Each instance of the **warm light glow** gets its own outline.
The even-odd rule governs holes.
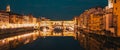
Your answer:
[[[2,41],[3,45],[5,42],[4,38]]]
[[[6,27],[7,26],[3,25],[2,24],[1,29],[5,29]]]
[[[7,41],[12,41],[19,38],[27,38],[29,36],[36,34],[34,32],[33,33],[23,34],[23,35],[18,35],[18,36],[8,37],[9,38],[1,39],[0,41],[3,43],[7,42]],[[8,40],[6,41],[6,40]],[[28,41],[26,43],[27,43]]]
[[[47,29],[45,28],[43,28],[43,32],[47,32]]]

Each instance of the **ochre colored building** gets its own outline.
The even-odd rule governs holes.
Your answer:
[[[91,14],[89,24],[88,25],[90,30],[95,31],[101,31],[102,29],[102,25],[101,27],[102,21],[101,20],[102,16],[97,14]]]
[[[114,0],[113,7],[113,11],[116,18],[116,25],[117,23],[116,28],[116,34],[119,38],[120,36],[120,0]]]

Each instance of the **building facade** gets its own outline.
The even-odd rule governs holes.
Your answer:
[[[120,0],[114,0],[113,7],[113,12],[115,16],[114,15],[116,22],[116,34],[119,38],[120,36]]]
[[[89,24],[89,29],[92,31],[101,31],[103,29],[102,26],[102,21],[101,21],[103,16],[99,14],[91,14],[89,23],[88,26]]]
[[[0,28],[7,28],[9,23],[9,13],[8,13],[4,11],[0,11]]]

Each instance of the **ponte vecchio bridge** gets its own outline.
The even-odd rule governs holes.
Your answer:
[[[72,21],[41,21],[40,24],[40,35],[43,36],[72,36],[76,37],[76,33],[75,35],[76,29],[76,24],[75,26],[76,22],[71,20]]]

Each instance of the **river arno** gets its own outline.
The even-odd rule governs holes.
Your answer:
[[[33,31],[22,32],[16,33],[13,35],[7,36],[4,38],[0,39],[0,50],[12,50],[14,48],[24,45],[28,43],[30,43],[35,40],[39,37],[39,31],[37,30],[35,30]],[[15,34],[16,34],[16,35],[15,36]]]
[[[0,44],[1,44],[0,46],[0,50],[11,50],[18,49],[19,50],[20,46],[21,47],[23,48],[20,50],[24,50],[24,46],[28,45],[33,47],[28,48],[28,50],[30,50],[30,48],[33,48],[38,47],[39,49],[38,50],[43,49],[44,50],[45,49],[46,50],[50,48],[53,49],[60,49],[64,50],[65,49],[66,50],[67,49],[71,50],[69,49],[74,50],[74,49],[79,50],[83,50],[83,49],[80,45],[78,40],[76,40],[76,34],[73,32],[64,32],[58,33],[46,32],[42,32],[40,30],[36,30],[32,31],[28,31],[24,32],[14,33],[17,35],[14,35],[8,36],[2,39],[0,39]],[[36,44],[41,45],[39,46],[35,45]],[[36,50],[37,50],[37,48],[35,49]],[[34,44],[35,46],[33,46]],[[26,46],[25,48],[27,48]]]
[[[62,50],[66,49],[64,50],[68,49],[70,50],[71,47],[71,50],[72,50],[72,46],[75,50],[76,47],[76,50],[83,50],[83,48],[86,50],[120,50],[120,46],[113,43],[107,40],[105,39],[107,38],[99,39],[101,38],[97,35],[86,34],[82,33],[79,33],[75,34],[77,33],[73,33],[67,32],[69,33],[64,33],[63,35],[60,33],[51,35],[49,35],[50,31],[47,35],[45,32],[45,34],[43,33],[39,30],[33,30],[35,31],[20,32],[16,34],[18,35],[12,35],[5,38],[0,39],[0,50],[13,50],[17,49],[15,50],[21,50],[18,48],[22,48],[22,50],[24,50],[24,47],[28,46],[28,45],[31,46],[29,45],[33,46],[34,49],[36,45],[39,49],[40,50],[49,50],[50,48],[54,48],[53,50],[63,49]],[[27,48],[30,49],[29,47]],[[49,49],[44,49],[47,48]]]
[[[120,38],[115,38],[113,39],[115,40],[110,40],[114,38],[113,37],[108,37],[103,35],[99,35],[91,33],[89,33],[81,32],[80,34],[79,32],[78,39],[80,41],[80,45],[84,47],[85,49],[86,50],[120,50],[120,43],[115,41],[119,41],[120,40],[116,40],[114,39],[118,39]]]

